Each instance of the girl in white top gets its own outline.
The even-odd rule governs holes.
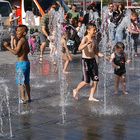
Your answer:
[[[18,19],[21,17],[16,17],[16,8],[14,7],[13,6],[12,13],[10,13],[9,18],[10,26],[12,27],[10,27],[11,41],[11,48],[14,49],[14,44],[13,46],[14,42],[13,44],[16,33],[16,28],[18,24]]]

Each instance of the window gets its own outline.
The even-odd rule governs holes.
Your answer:
[[[9,15],[12,11],[10,6],[9,3],[4,2],[0,2],[0,13],[2,16],[3,17],[9,17]]]
[[[31,0],[24,0],[24,4],[25,12],[28,11],[32,11],[34,15],[39,16],[40,16],[39,10],[38,9],[34,2]]]

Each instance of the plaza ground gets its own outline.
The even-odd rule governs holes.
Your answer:
[[[32,102],[29,104],[20,104],[20,113],[18,113],[19,108],[18,101],[18,91],[17,87],[15,83],[15,67],[16,57],[7,51],[0,51],[0,83],[7,86],[10,94],[9,99],[11,114],[12,131],[13,135],[13,140],[110,140],[140,140],[140,108],[140,56],[135,58],[134,62],[127,67],[127,87],[129,94],[124,96],[120,90],[118,95],[114,95],[114,76],[110,66],[111,65],[107,63],[108,68],[104,74],[103,71],[104,64],[101,58],[99,67],[100,75],[100,79],[98,89],[95,97],[101,101],[99,102],[89,102],[88,99],[90,87],[87,87],[80,91],[78,102],[72,98],[72,91],[77,85],[81,80],[81,58],[80,54],[74,55],[73,60],[70,65],[69,68],[70,73],[66,75],[66,81],[68,86],[67,91],[64,95],[65,105],[62,104],[62,98],[60,92],[60,83],[58,73],[53,72],[53,67],[51,64],[49,56],[48,51],[46,51],[44,60],[43,64],[38,64],[38,58],[39,56],[38,51],[34,56],[30,56],[31,64],[31,89]],[[3,129],[5,133],[9,133],[9,128],[8,123],[3,123]],[[7,113],[5,111],[2,116],[3,122],[5,122],[8,117]],[[1,99],[5,95],[4,91],[0,88]],[[7,140],[9,136],[0,137],[0,140]],[[104,76],[106,73],[106,81],[104,80]],[[65,123],[63,124],[63,120]]]

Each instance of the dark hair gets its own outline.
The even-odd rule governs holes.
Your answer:
[[[28,27],[25,25],[19,25],[18,27],[24,28],[26,33],[28,32]]]
[[[76,7],[78,6],[74,4],[72,6]]]
[[[121,42],[117,42],[115,46],[115,48],[122,48],[124,50],[125,49],[125,45]]]
[[[96,27],[97,26],[93,23],[88,23],[86,27],[86,31],[87,30],[92,26],[92,27]]]
[[[118,7],[121,6],[121,9],[119,10],[124,10],[125,8],[124,4],[123,3],[119,3]]]
[[[109,5],[113,5],[113,3],[111,1],[108,5],[111,6]]]
[[[93,10],[93,6],[91,5],[90,4],[87,8],[87,10]]]
[[[138,15],[136,11],[132,11],[131,14],[133,16],[139,17],[138,16]]]
[[[57,2],[55,1],[53,1],[51,5],[57,5]]]
[[[88,23],[86,27],[85,37],[87,34],[87,29],[88,31],[91,27],[95,27],[96,29],[96,25],[93,23]]]

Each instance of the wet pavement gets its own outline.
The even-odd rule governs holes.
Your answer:
[[[140,138],[140,77],[140,57],[135,58],[134,62],[127,66],[127,87],[129,94],[127,95],[122,95],[121,89],[118,95],[114,95],[114,79],[113,72],[109,63],[106,64],[108,68],[104,74],[103,71],[103,60],[100,60],[99,70],[100,72],[100,80],[97,92],[95,96],[97,98],[101,101],[97,103],[88,101],[88,94],[91,87],[87,87],[81,90],[79,96],[79,100],[77,101],[72,98],[72,89],[76,87],[81,80],[81,71],[80,54],[74,55],[73,60],[70,64],[69,69],[70,73],[66,75],[66,80],[68,84],[67,92],[64,96],[65,104],[62,104],[62,99],[60,93],[60,83],[58,73],[54,72],[49,58],[48,51],[46,52],[43,64],[38,64],[38,58],[39,54],[37,52],[34,56],[30,56],[31,64],[31,92],[32,102],[29,104],[18,104],[18,89],[15,83],[15,65],[16,57],[11,54],[7,51],[2,51],[0,54],[0,81],[1,85],[6,85],[3,87],[8,87],[10,111],[11,111],[10,116],[11,121],[13,138],[9,138],[10,134],[8,119],[9,119],[7,105],[5,99],[5,103],[1,103],[6,93],[0,85],[0,100],[2,113],[0,112],[1,116],[0,123],[0,133],[3,132],[4,137],[0,136],[0,140],[5,140],[9,139],[18,140],[110,140],[139,140]],[[103,78],[106,74],[106,80]],[[20,114],[18,112],[20,108]],[[63,124],[63,120],[65,123]]]

